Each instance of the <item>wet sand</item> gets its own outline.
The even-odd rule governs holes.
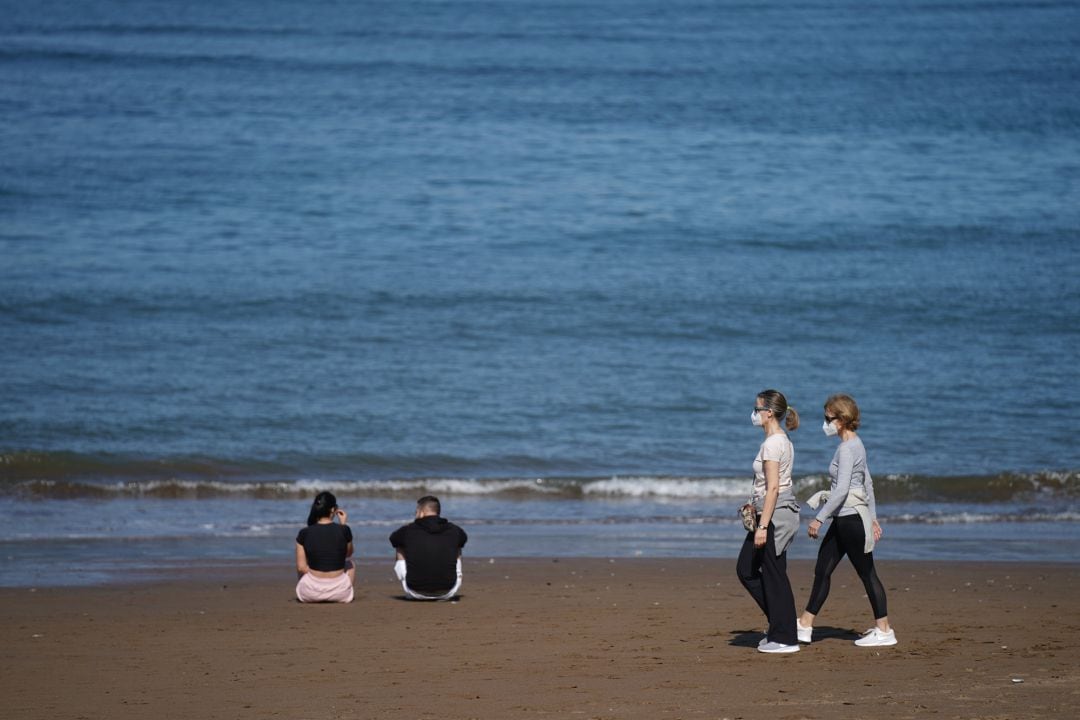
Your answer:
[[[851,641],[872,624],[868,603],[850,566],[838,569],[812,645],[793,655],[769,656],[755,652],[764,619],[733,576],[733,559],[688,560],[512,559],[466,558],[463,596],[455,603],[428,604],[403,601],[388,562],[361,563],[355,603],[342,606],[306,606],[295,602],[290,568],[254,567],[209,572],[142,584],[81,588],[0,589],[0,681],[5,717],[25,720],[67,718],[672,718],[1053,718],[1074,716],[1080,699],[1080,565],[957,564],[888,562],[878,564],[900,644],[891,648],[856,648]],[[799,608],[812,581],[812,563],[790,563]]]

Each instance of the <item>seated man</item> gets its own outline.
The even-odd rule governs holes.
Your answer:
[[[449,600],[457,594],[462,581],[461,558],[461,548],[467,543],[467,535],[463,529],[441,517],[441,506],[439,500],[432,496],[424,496],[417,501],[415,520],[392,533],[389,539],[396,552],[395,572],[402,585],[406,598],[418,600]]]

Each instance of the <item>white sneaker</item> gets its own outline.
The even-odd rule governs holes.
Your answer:
[[[768,642],[758,646],[758,652],[771,653],[777,654],[782,653],[791,653],[798,652],[800,649],[797,644],[791,645],[787,645],[776,642]]]
[[[859,639],[853,642],[856,646],[867,647],[891,646],[897,644],[897,640],[895,636],[894,630],[891,629],[886,632],[875,627],[869,630]]]
[[[768,643],[768,638],[767,633],[766,635],[762,637],[758,644],[758,648],[762,647]]]
[[[804,627],[798,619],[796,619],[797,633],[798,642],[809,644],[812,642],[812,637],[813,627]]]

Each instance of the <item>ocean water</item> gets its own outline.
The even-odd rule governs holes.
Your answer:
[[[449,515],[469,528],[476,555],[733,556],[741,536],[733,510],[744,499],[760,434],[747,418],[758,390],[780,388],[804,418],[793,438],[801,497],[820,487],[834,445],[819,432],[824,397],[841,390],[857,397],[887,536],[882,558],[1080,559],[1080,372],[1080,2],[713,2],[661,0],[342,2],[0,1],[0,584],[101,581],[135,569],[291,558],[291,540],[317,489],[338,492],[367,558],[390,552],[385,537],[423,492],[439,492]],[[804,538],[791,554],[811,558],[816,547]]]

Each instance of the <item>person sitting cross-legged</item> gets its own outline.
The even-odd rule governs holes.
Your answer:
[[[457,595],[462,582],[461,551],[468,539],[466,532],[461,528],[441,517],[441,502],[434,496],[424,496],[417,501],[414,521],[393,532],[389,539],[396,552],[394,571],[401,583],[406,598],[414,600],[449,600]]]

